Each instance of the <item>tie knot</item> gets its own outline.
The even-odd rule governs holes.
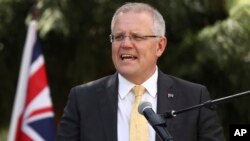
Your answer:
[[[145,87],[144,87],[140,85],[137,85],[133,87],[133,92],[137,98],[137,96],[142,96],[143,95],[145,91]]]

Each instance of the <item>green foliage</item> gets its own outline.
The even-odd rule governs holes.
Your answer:
[[[180,65],[172,70],[174,72],[182,77],[189,79],[193,81],[205,84],[211,92],[213,98],[217,98],[240,92],[249,90],[250,73],[250,51],[249,44],[250,32],[249,28],[250,22],[250,2],[242,4],[239,4],[232,8],[229,13],[230,13],[229,17],[225,20],[217,21],[214,25],[208,26],[203,29],[196,34],[188,33],[185,34],[187,38],[183,40],[181,46],[176,52],[178,52],[174,59],[181,58]],[[220,114],[225,130],[228,131],[228,125],[231,123],[247,123],[250,121],[249,98],[245,98],[222,106],[219,108]],[[235,116],[229,116],[234,112]]]
[[[248,82],[250,81],[250,50],[249,46],[250,42],[249,40],[250,36],[250,32],[249,28],[250,22],[250,2],[243,5],[239,4],[230,11],[230,17],[226,20],[218,23],[212,27],[207,28],[201,31],[198,37],[201,46],[208,49],[210,52],[201,51],[197,57],[198,59],[203,61],[198,62],[204,66],[205,66],[206,60],[212,60],[215,65],[213,69],[217,70],[216,74],[218,77],[213,79],[213,83],[209,84],[211,88],[212,87],[216,88],[215,92],[220,92],[222,96],[234,93],[241,91],[248,90],[249,86]],[[248,105],[248,103],[245,99],[240,102],[232,103],[232,106],[235,111],[229,110],[224,110],[229,113],[232,112],[238,112],[239,115],[243,115],[239,121],[244,122],[250,121],[250,115]],[[225,84],[216,85],[218,81],[223,81]],[[225,119],[229,120],[232,118],[225,117]],[[219,87],[222,90],[218,90]],[[222,78],[219,76],[223,76]]]
[[[217,70],[221,70],[225,73],[228,80],[231,85],[231,91],[243,90],[249,88],[247,83],[250,79],[249,70],[250,72],[250,50],[249,46],[250,42],[249,40],[250,34],[250,27],[249,29],[250,21],[250,3],[243,5],[239,5],[230,11],[230,17],[223,21],[217,23],[213,26],[203,29],[198,35],[198,45],[204,49],[199,51],[197,56],[198,64],[206,64],[206,60],[210,60],[217,64]],[[237,9],[237,12],[234,10]]]

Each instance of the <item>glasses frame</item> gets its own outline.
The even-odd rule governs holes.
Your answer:
[[[120,42],[124,41],[126,37],[128,37],[130,41],[138,42],[140,41],[147,40],[149,38],[159,38],[162,36],[152,35],[140,35],[134,34],[126,36],[124,35],[113,35],[112,32],[109,36],[111,44],[113,42]],[[122,38],[118,40],[119,39],[115,39],[115,36],[121,36]],[[137,38],[138,36],[138,40]]]

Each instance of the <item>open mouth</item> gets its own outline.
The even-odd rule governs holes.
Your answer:
[[[123,54],[119,57],[123,60],[128,60],[126,59],[133,60],[137,59],[137,57],[129,54]]]

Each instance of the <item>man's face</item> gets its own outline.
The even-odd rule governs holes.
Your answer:
[[[121,13],[118,15],[114,24],[113,32],[112,34],[116,37],[123,36],[127,36],[121,40],[113,40],[112,45],[112,57],[114,65],[117,70],[122,76],[126,78],[130,81],[134,83],[141,83],[149,78],[153,74],[155,70],[158,57],[160,57],[164,50],[166,45],[166,38],[164,37],[151,38],[147,38],[140,40],[133,40],[133,37],[138,36],[155,35],[152,30],[153,24],[152,17],[147,13],[142,12],[142,13],[127,12],[125,13]]]

